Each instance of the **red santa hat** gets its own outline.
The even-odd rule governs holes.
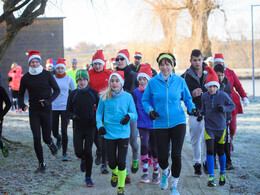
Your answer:
[[[116,64],[115,59],[116,58],[110,58],[110,60],[109,60],[112,64]]]
[[[212,67],[208,66],[207,67],[206,65],[205,70],[208,72],[205,84],[204,86],[207,88],[213,85],[217,86],[219,90],[220,87],[219,80],[219,79],[216,73],[213,69]]]
[[[115,71],[114,73],[113,71],[109,78],[109,83],[110,85],[110,81],[112,77],[113,76],[119,77],[118,78],[120,81],[123,87],[124,83],[124,71]]]
[[[46,66],[48,69],[49,66],[53,67],[53,62],[51,58],[49,59],[47,59],[46,62]]]
[[[96,63],[100,63],[104,66],[105,65],[105,61],[103,53],[103,50],[97,50],[97,51],[92,58],[92,62],[93,64]]]
[[[139,80],[139,77],[145,77],[148,81],[150,80],[152,76],[152,72],[150,64],[142,64],[139,71],[137,76],[137,80]]]
[[[57,60],[55,67],[57,69],[59,67],[63,67],[66,71],[66,63],[65,62],[66,60],[62,58],[58,58],[58,62]]]
[[[135,59],[135,57],[139,57],[142,58],[142,56],[141,52],[137,52],[136,50],[134,57]]]
[[[127,49],[122,49],[124,50],[121,50],[117,53],[116,58],[119,56],[122,56],[126,61],[128,66],[130,62],[130,55]]]
[[[216,53],[214,57],[214,62],[219,62],[226,63],[224,62],[224,58],[222,54],[222,53]]]
[[[28,62],[29,64],[32,59],[37,59],[41,64],[41,55],[39,51],[33,50],[28,50],[30,51],[26,52],[26,54],[28,57]]]

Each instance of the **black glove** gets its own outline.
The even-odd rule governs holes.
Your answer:
[[[130,116],[127,114],[121,119],[120,124],[125,125],[130,121]]]
[[[149,118],[152,120],[156,120],[159,116],[160,118],[160,116],[157,112],[153,110],[153,112],[152,110],[149,114]]]
[[[77,121],[80,119],[78,115],[75,114],[72,116],[72,120]]]
[[[190,112],[187,110],[188,115],[197,116],[199,116],[199,110],[196,108],[192,108],[191,112]]]
[[[217,105],[217,111],[220,112],[224,112],[224,108],[223,105]]]
[[[102,127],[104,126],[100,127],[98,131],[99,135],[105,135],[106,133],[106,131],[104,127]]]
[[[201,116],[200,114],[197,119],[198,122],[200,122],[203,118],[202,114]]]

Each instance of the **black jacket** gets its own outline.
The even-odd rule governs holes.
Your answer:
[[[200,79],[197,74],[193,66],[191,64],[190,68],[185,71],[185,72],[180,76],[184,78],[188,86],[189,90],[192,96],[192,91],[197,88],[201,88],[203,92],[207,92],[207,90],[204,85],[205,85],[207,74],[203,73],[202,77],[202,82],[201,84]],[[201,100],[201,96],[197,96],[199,97],[192,97],[193,99],[193,103],[195,104],[196,108],[200,109],[202,105]],[[203,72],[205,69],[206,64],[203,64]]]
[[[93,127],[96,125],[95,107],[98,107],[99,97],[98,92],[92,89],[88,86],[87,86],[86,90],[82,90],[76,89],[72,91],[69,95],[67,103],[67,113],[68,117],[73,119],[76,124],[84,128],[84,126]]]
[[[141,65],[140,65],[137,67],[133,66],[135,65],[133,64],[128,65],[131,67],[132,71],[136,72],[137,74],[139,72],[140,68]],[[157,74],[156,70],[155,70],[152,68],[151,67],[152,73],[152,77],[156,76]]]
[[[220,90],[226,92],[231,99],[232,99],[231,95],[232,91],[231,88],[231,84],[228,80],[226,76],[225,76],[222,82],[220,82]],[[226,115],[227,119],[227,123],[229,124],[231,120],[231,112],[227,112]]]
[[[3,118],[6,114],[10,108],[11,107],[11,103],[7,93],[6,93],[5,89],[1,86],[0,87],[0,118],[1,124],[3,119]],[[4,110],[3,107],[3,101],[5,104]]]
[[[137,73],[133,71],[132,70],[130,66],[126,66],[125,68],[121,69],[118,67],[117,66],[117,71],[124,71],[124,81],[125,79],[123,89],[127,92],[128,92],[133,95],[133,90],[137,88],[139,85],[138,81],[137,80]]]

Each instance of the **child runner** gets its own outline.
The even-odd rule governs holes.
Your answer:
[[[19,108],[18,103],[18,93],[19,89],[22,76],[23,76],[22,71],[22,67],[20,66],[16,66],[15,68],[11,69],[9,73],[8,72],[8,76],[12,78],[12,81],[10,86],[12,91],[13,105],[14,103],[15,113],[17,113],[18,111],[21,112],[23,111]]]
[[[75,89],[74,81],[73,80],[70,76],[66,75],[66,66],[65,59],[59,57],[56,66],[56,72],[54,76],[55,79],[60,89],[60,93],[58,97],[53,101],[52,106],[52,127],[53,135],[57,140],[56,146],[58,150],[59,149],[61,148],[61,142],[62,144],[62,156],[63,156],[62,160],[64,161],[68,161],[67,153],[68,137],[67,133],[68,119],[66,112],[67,101],[70,89],[73,90]],[[59,116],[61,116],[61,133],[62,135],[59,134]]]
[[[4,117],[10,108],[11,106],[11,102],[8,96],[8,95],[5,90],[1,85],[0,88],[0,147],[2,151],[3,156],[6,157],[9,155],[9,151],[5,143],[1,138],[2,134],[3,122]],[[3,102],[5,103],[5,107],[3,109]]]
[[[57,154],[57,149],[51,138],[52,106],[52,102],[56,99],[60,92],[60,90],[53,76],[49,71],[43,70],[41,63],[41,56],[40,52],[34,50],[30,50],[27,54],[28,55],[29,71],[22,77],[20,85],[18,100],[19,105],[24,112],[29,108],[29,112],[30,126],[33,134],[34,144],[34,148],[39,162],[39,166],[34,173],[44,173],[46,169],[46,166],[44,162],[42,145],[41,144],[41,128],[42,130],[43,141],[47,144],[50,149],[52,154],[55,155]],[[29,95],[29,103],[30,107],[24,103],[24,95],[27,88]]]
[[[73,139],[75,154],[77,157],[81,159],[81,165],[80,167],[82,172],[86,172],[85,177],[86,187],[95,187],[91,177],[92,166],[93,162],[92,151],[92,147],[94,140],[96,121],[94,108],[97,104],[98,106],[99,98],[98,92],[90,88],[89,84],[89,75],[87,70],[79,69],[76,73],[76,81],[78,85],[76,89],[69,94],[67,106],[67,110],[69,117],[73,119]]]
[[[226,182],[225,168],[226,158],[224,151],[225,138],[226,130],[226,112],[230,112],[235,109],[235,105],[230,97],[224,92],[217,90],[220,88],[218,76],[217,75],[212,68],[208,66],[205,70],[209,72],[208,73],[205,85],[206,89],[207,87],[208,92],[203,93],[202,97],[202,101],[201,114],[205,116],[205,137],[207,149],[207,164],[209,175],[208,186],[212,187],[216,186],[214,179],[214,145],[215,139],[217,142],[217,151],[219,158],[220,170],[220,174],[219,185],[223,186]]]
[[[106,140],[106,145],[109,167],[112,172],[112,176],[110,180],[112,187],[116,187],[118,182],[118,187],[117,194],[124,194],[125,187],[124,189],[126,174],[126,155],[127,153],[130,134],[130,125],[129,120],[133,121],[137,120],[137,115],[135,105],[132,96],[127,92],[123,91],[124,81],[124,71],[115,71],[110,75],[109,80],[109,87],[102,93],[100,102],[97,111],[97,126],[100,135],[103,135]]]
[[[226,133],[226,140],[224,148],[225,153],[226,157],[226,170],[230,170],[234,169],[231,158],[231,142],[230,131],[229,127],[231,119],[231,112],[227,112],[226,115],[227,119],[226,120],[227,124]],[[232,92],[231,87],[231,83],[230,83],[225,75],[224,71],[224,66],[221,64],[216,64],[214,67],[215,72],[216,72],[219,78],[220,84],[220,90],[225,92],[230,96],[228,97],[232,98],[231,95]],[[215,153],[216,155],[216,150]]]
[[[141,100],[143,96],[144,91],[148,83],[152,76],[152,72],[151,68],[149,64],[143,64],[141,67],[137,76],[137,78],[139,82],[139,86],[138,88],[134,90],[133,95],[138,115],[137,126],[139,130],[139,133],[141,141],[141,160],[140,164],[141,164],[143,170],[143,174],[139,182],[142,183],[149,183],[150,181],[148,175],[148,167],[149,167],[148,163],[149,159],[148,154],[149,148],[151,152],[151,158],[153,162],[153,170],[152,183],[154,184],[158,184],[159,182],[159,177],[160,175],[158,170],[159,166],[158,161],[158,157],[155,139],[155,135],[153,131],[152,132],[153,125],[152,121],[144,110]]]

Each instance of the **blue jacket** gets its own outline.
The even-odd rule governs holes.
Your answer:
[[[142,103],[145,111],[149,114],[150,111],[154,110],[159,113],[160,117],[153,121],[153,129],[162,129],[171,128],[176,126],[180,124],[186,124],[186,117],[181,105],[181,99],[183,99],[185,105],[190,112],[195,106],[193,102],[192,103],[192,98],[190,94],[189,89],[184,79],[177,75],[172,73],[168,79],[167,84],[163,79],[161,73],[151,79],[148,84],[146,88],[142,99]],[[151,105],[151,100],[154,105]]]
[[[107,133],[103,136],[107,139],[125,139],[130,137],[130,123],[129,121],[127,125],[121,125],[120,122],[123,117],[127,114],[130,116],[130,120],[132,121],[136,121],[138,117],[137,116],[135,105],[131,94],[127,92],[123,92],[122,96],[117,97],[113,97],[109,99],[103,100],[102,96],[99,102],[97,111],[96,115],[97,127],[98,129],[103,126],[106,130]],[[102,121],[103,115],[104,116],[103,123]]]
[[[140,89],[136,88],[133,93],[133,96],[137,112],[138,113],[137,128],[150,129],[154,128],[153,127],[153,123],[149,116],[145,111],[141,102],[143,95],[144,91],[140,91],[138,90]]]
[[[236,107],[231,98],[224,92],[218,90],[215,95],[211,95],[207,92],[202,94],[202,103],[201,114],[205,116],[204,118],[205,120],[205,128],[213,130],[222,130],[226,129],[226,113],[229,112],[233,111]],[[218,112],[217,108],[218,104],[224,106],[224,112]]]

